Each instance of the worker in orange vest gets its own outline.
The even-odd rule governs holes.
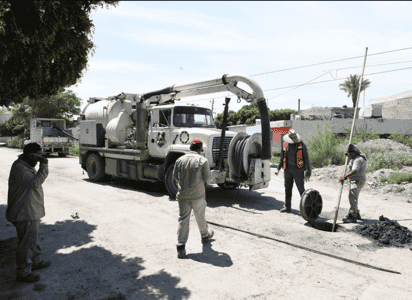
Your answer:
[[[280,162],[275,173],[277,176],[282,167],[284,171],[285,199],[285,206],[280,211],[281,213],[286,212],[291,212],[291,205],[293,182],[295,182],[301,197],[305,190],[304,181],[308,181],[311,175],[311,169],[307,147],[303,142],[300,135],[296,133],[294,129],[290,129],[287,135],[283,137],[281,154],[280,158]]]

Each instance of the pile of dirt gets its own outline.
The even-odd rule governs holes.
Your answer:
[[[394,246],[401,247],[412,242],[412,232],[406,227],[400,225],[397,221],[391,220],[381,215],[377,223],[365,225],[357,226],[354,229],[354,231],[366,237],[372,238],[377,241],[381,244]]]

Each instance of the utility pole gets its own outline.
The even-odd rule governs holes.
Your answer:
[[[364,94],[363,105],[363,109],[365,109],[365,91],[364,89]]]
[[[300,97],[298,100],[298,115],[300,115]]]
[[[212,117],[214,112],[214,110],[213,112],[214,108],[214,99],[212,99],[211,103],[212,103],[211,107],[212,113]]]

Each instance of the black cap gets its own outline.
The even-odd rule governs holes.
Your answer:
[[[23,155],[27,155],[31,153],[37,153],[37,152],[42,150],[41,146],[37,143],[30,143],[26,145],[25,144],[23,151]]]
[[[347,151],[348,153],[350,152],[354,152],[360,154],[360,150],[354,145],[353,144],[349,144]]]

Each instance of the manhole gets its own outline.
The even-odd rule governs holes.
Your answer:
[[[333,225],[332,223],[324,222],[311,222],[310,226],[311,225],[314,228],[319,230],[328,232],[332,232]],[[342,232],[346,231],[345,227],[337,224],[335,224],[335,231],[333,232]]]

